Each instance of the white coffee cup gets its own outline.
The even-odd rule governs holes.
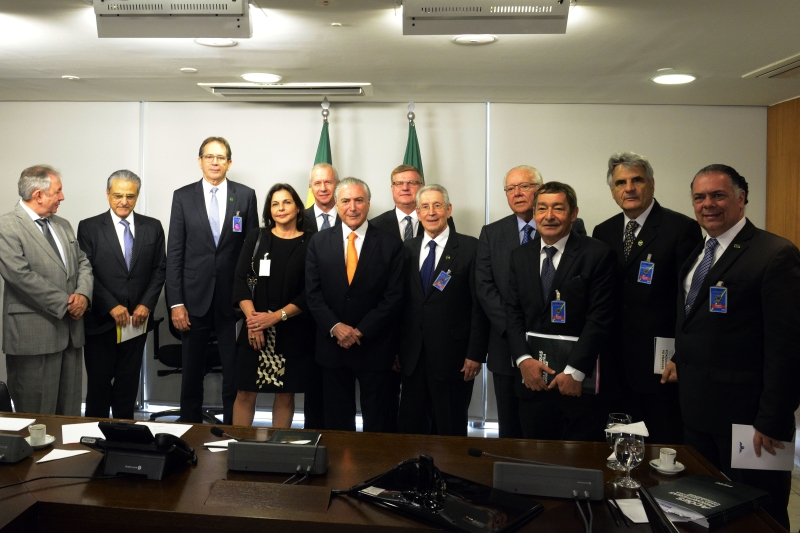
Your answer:
[[[38,445],[43,444],[46,440],[46,425],[42,424],[31,424],[28,428],[30,435],[30,443],[33,445]]]
[[[676,461],[676,450],[671,448],[660,448],[660,468],[664,470],[673,470],[677,468]]]

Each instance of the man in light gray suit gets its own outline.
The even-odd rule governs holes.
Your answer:
[[[46,414],[81,415],[82,347],[84,343],[83,315],[88,308],[93,290],[92,267],[79,247],[72,227],[69,222],[55,215],[63,196],[60,174],[48,165],[38,165],[23,170],[18,183],[20,201],[11,212],[0,216],[0,274],[5,281],[3,297],[3,347],[6,357],[9,390],[17,412]]]

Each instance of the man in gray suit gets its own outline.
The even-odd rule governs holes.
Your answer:
[[[5,282],[3,297],[3,347],[6,357],[9,390],[17,412],[80,416],[82,370],[81,349],[84,344],[83,315],[89,307],[93,288],[93,279],[91,265],[79,247],[73,229],[67,220],[54,215],[64,198],[60,174],[48,165],[38,165],[23,170],[18,183],[20,201],[11,212],[0,216],[0,274]]]

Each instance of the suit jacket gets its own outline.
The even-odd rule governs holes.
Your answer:
[[[221,311],[231,319],[235,317],[231,303],[235,270],[245,237],[253,229],[259,226],[256,196],[252,189],[244,185],[228,180],[227,191],[226,212],[221,224],[219,244],[215,247],[208,217],[201,180],[176,190],[173,196],[167,253],[166,296],[168,306],[184,304],[191,316],[205,316],[215,298]],[[242,232],[233,232],[232,219],[238,213],[242,218]]]
[[[513,375],[515,363],[512,361],[506,328],[506,312],[505,305],[509,298],[510,253],[520,246],[517,218],[515,213],[482,227],[476,257],[476,282],[478,299],[490,322],[487,365],[490,371],[503,375]],[[586,235],[584,223],[579,217],[573,224],[573,231],[580,235]]]
[[[681,268],[675,356],[683,421],[686,425],[699,430],[723,435],[730,434],[732,423],[752,425],[767,436],[784,441],[791,440],[794,428],[794,412],[800,403],[798,337],[800,322],[800,253],[791,242],[768,232],[758,229],[748,220],[743,228],[709,271],[688,316],[684,312],[685,292],[682,285],[693,263],[703,250],[703,244],[698,246]],[[709,288],[720,281],[728,290],[728,313],[710,313],[709,308]]]
[[[423,345],[427,354],[426,363],[431,366],[437,379],[463,379],[461,372],[465,358],[481,363],[485,362],[488,339],[488,321],[477,300],[475,288],[475,254],[478,243],[477,239],[451,231],[439,261],[434,270],[434,281],[440,272],[450,272],[451,278],[442,291],[431,286],[426,296],[421,283],[419,264],[423,235],[404,242],[404,278],[402,322],[399,357],[403,375],[411,375],[416,367]]]
[[[0,275],[5,280],[3,298],[3,350],[6,354],[19,355],[40,355],[63,351],[71,340],[73,346],[80,349],[84,344],[84,319],[73,321],[67,312],[68,300],[71,294],[76,293],[86,296],[91,306],[93,281],[91,265],[79,247],[72,228],[67,220],[54,215],[50,216],[50,227],[62,246],[66,262],[54,251],[38,227],[21,205],[17,204],[12,211],[0,216]]]
[[[394,343],[394,331],[402,300],[402,242],[398,239],[369,223],[352,283],[348,284],[344,255],[343,229],[341,225],[313,235],[308,246],[306,265],[306,299],[308,307],[317,324],[316,347],[316,361],[325,367],[358,366],[367,370],[388,370],[392,365],[397,349]],[[331,328],[340,322],[358,329],[365,336],[357,344],[348,349],[341,348],[330,334]]]
[[[305,209],[304,228],[305,232],[317,233],[318,231],[315,213],[313,204],[310,208]],[[337,215],[335,221],[333,225],[341,225],[341,218]]]
[[[664,387],[660,382],[661,376],[653,373],[654,337],[673,338],[676,318],[675,304],[678,288],[678,271],[702,238],[700,228],[695,220],[661,206],[654,199],[654,205],[637,237],[627,261],[623,255],[624,214],[620,213],[595,227],[592,236],[608,245],[615,253],[617,261],[614,291],[616,296],[614,325],[609,349],[602,354],[607,376],[627,381],[628,387],[637,393],[653,393]],[[638,278],[641,262],[648,259],[655,264],[651,284],[639,283]]]
[[[521,355],[530,354],[525,335],[528,330],[546,334],[580,337],[568,356],[568,364],[589,376],[592,372],[598,356],[605,347],[613,318],[613,279],[615,264],[613,252],[604,244],[594,239],[573,232],[568,239],[553,280],[550,294],[542,295],[539,264],[541,239],[539,235],[532,241],[515,249],[511,255],[511,266],[509,280],[509,299],[506,304],[507,316],[507,329],[512,358],[516,360]],[[555,290],[560,290],[560,295],[566,306],[566,323],[551,323],[549,303],[555,299]],[[600,377],[604,381],[603,364],[601,360]]]
[[[386,232],[388,232],[396,236],[402,240],[404,235],[401,233],[396,214],[395,208],[393,208],[388,211],[381,214],[370,220],[370,224]],[[452,217],[448,218],[448,222],[451,232],[456,232],[455,224]],[[418,237],[424,233],[424,230],[420,224],[418,224],[414,237]]]
[[[94,279],[92,311],[85,315],[85,330],[88,335],[103,333],[115,327],[115,322],[109,311],[119,305],[126,307],[131,314],[140,303],[154,311],[164,283],[166,267],[165,238],[161,223],[156,219],[135,213],[135,235],[130,273],[128,270],[110,211],[81,221],[78,227],[78,243],[92,265]]]

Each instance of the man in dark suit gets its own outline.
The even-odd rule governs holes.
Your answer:
[[[230,146],[222,137],[209,137],[201,144],[198,161],[204,179],[174,191],[169,231],[166,280],[166,296],[174,325],[182,334],[181,422],[202,423],[203,386],[207,346],[211,332],[215,330],[222,366],[222,389],[223,423],[232,423],[232,408],[237,392],[234,382],[236,366],[235,318],[232,302],[234,272],[245,236],[259,225],[255,193],[250,187],[225,179],[232,162]]]
[[[313,235],[308,247],[306,269],[306,295],[308,306],[317,324],[316,359],[323,369],[326,429],[355,430],[355,382],[359,382],[364,431],[391,431],[395,426],[391,405],[397,394],[391,386],[393,357],[396,352],[393,333],[402,298],[402,242],[389,233],[379,230],[367,222],[370,200],[370,192],[367,184],[357,178],[344,178],[337,187],[335,196],[342,225]]]
[[[748,192],[747,181],[729,166],[716,164],[702,168],[691,182],[692,200],[698,224],[709,234],[703,245],[698,245],[680,270],[675,355],[662,376],[664,380],[678,381],[680,402],[684,424],[684,443],[691,445],[731,479],[760,488],[770,493],[771,501],[763,508],[788,530],[789,524],[787,508],[791,486],[791,472],[731,468],[732,424],[752,425],[755,429],[752,445],[757,456],[785,446],[780,441],[792,441],[795,429],[794,413],[800,403],[800,388],[796,383],[800,370],[796,333],[800,328],[800,252],[791,242],[754,226],[744,215]]]
[[[146,333],[117,344],[117,326],[142,327],[155,307],[164,284],[166,265],[164,230],[158,220],[133,212],[141,187],[140,177],[128,170],[118,170],[107,179],[107,195],[111,210],[84,220],[78,226],[77,239],[92,266],[94,276],[93,307],[85,317],[86,344],[83,351],[87,375],[86,417],[108,418],[110,408],[114,418],[133,419]]]
[[[417,213],[425,234],[404,242],[404,280],[403,307],[400,330],[400,366],[403,374],[398,426],[401,433],[430,434],[434,420],[437,434],[466,436],[469,406],[474,382],[486,357],[488,322],[477,300],[474,282],[476,239],[450,230],[447,222],[453,210],[446,188],[439,185],[427,185],[418,190]]]
[[[424,184],[424,179],[416,167],[404,164],[397,167],[393,170],[390,177],[391,185],[391,190],[395,208],[381,214],[370,220],[370,224],[382,230],[390,233],[398,237],[403,241],[408,240],[421,234],[419,219],[416,210],[416,196],[418,191]]]
[[[583,380],[591,378],[598,361],[598,356],[607,341],[613,317],[613,276],[615,264],[613,252],[603,243],[570,231],[578,213],[577,198],[570,185],[549,181],[537,190],[534,202],[534,214],[538,234],[532,241],[512,251],[507,308],[507,328],[511,354],[518,368],[515,387],[520,398],[520,416],[525,438],[576,440],[602,440],[605,416],[594,394],[582,394]],[[564,370],[557,372],[533,356],[525,338],[528,331],[544,334],[578,337],[578,341],[571,345]],[[548,375],[549,385],[542,377]]]
[[[690,218],[661,206],[654,198],[654,172],[646,157],[629,152],[611,155],[608,164],[607,180],[612,196],[623,211],[595,227],[593,237],[604,242],[615,252],[617,260],[614,294],[617,295],[612,340],[602,355],[607,387],[603,395],[608,412],[624,412],[631,415],[634,421],[645,421],[650,439],[654,443],[681,443],[683,430],[678,403],[677,385],[660,383],[662,367],[660,357],[654,350],[655,338],[673,339],[676,316],[675,305],[678,287],[678,270],[702,238],[698,224]],[[655,372],[655,358],[659,358],[659,369]]]
[[[313,205],[305,210],[304,231],[315,233],[333,226],[341,224],[341,220],[337,215],[334,193],[336,186],[339,182],[338,173],[334,167],[326,163],[318,163],[312,169],[310,173],[309,185],[315,201]]]
[[[523,438],[519,416],[519,402],[514,389],[515,366],[511,357],[506,328],[506,316],[505,303],[508,299],[508,284],[511,251],[523,244],[529,242],[535,237],[536,229],[533,213],[534,196],[537,189],[543,182],[541,173],[532,166],[522,165],[513,168],[505,175],[503,188],[512,214],[483,227],[480,235],[476,258],[476,282],[478,299],[490,321],[490,326],[487,367],[492,373],[499,423],[499,437],[504,438]],[[581,235],[586,235],[582,219],[576,218],[572,230]]]

